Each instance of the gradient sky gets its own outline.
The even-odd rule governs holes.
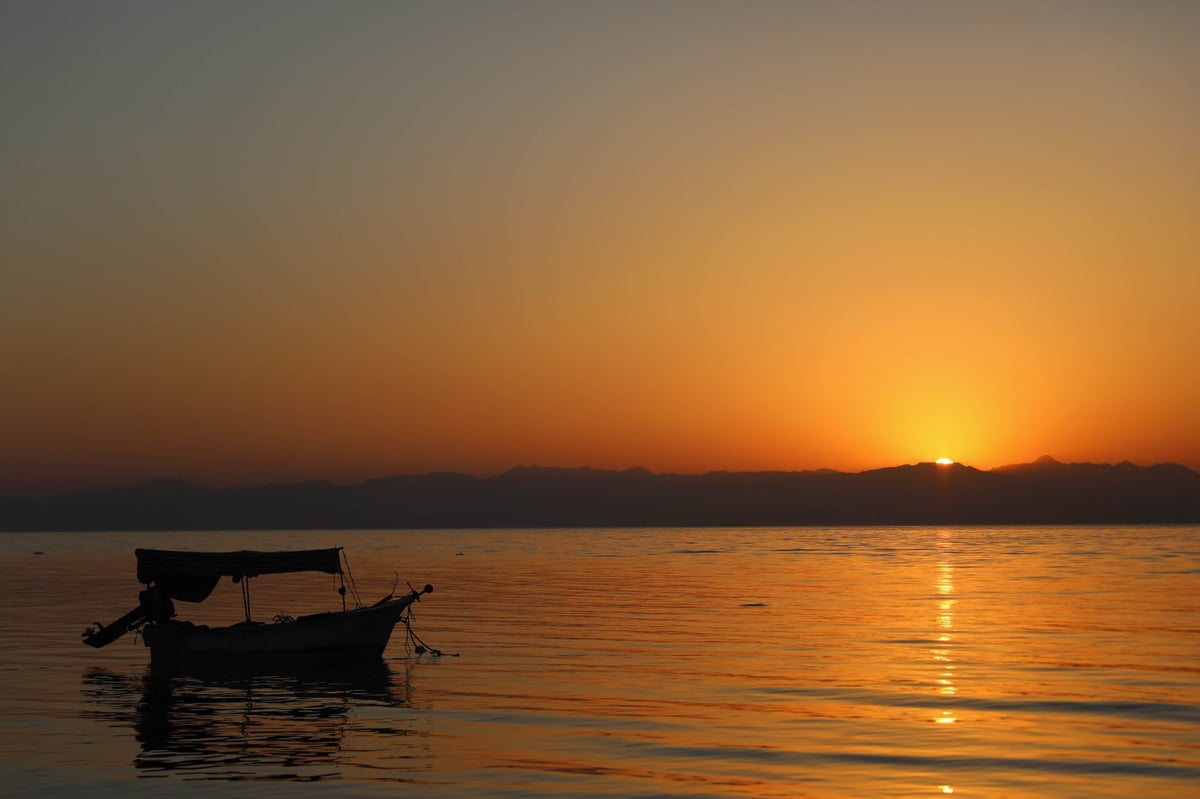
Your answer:
[[[0,494],[114,484],[170,475],[218,485],[449,470],[491,475],[519,463],[681,471],[833,468],[852,471],[947,456],[981,468],[1036,459],[1200,463],[1200,3],[1188,2],[353,2],[38,2],[0,5]]]

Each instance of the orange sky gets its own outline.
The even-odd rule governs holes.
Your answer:
[[[109,4],[81,7],[53,3],[7,4],[0,12],[0,212],[0,495],[176,476],[216,484],[455,470],[489,475],[519,463],[681,471],[879,467],[946,456],[983,468],[1035,459],[1200,463],[1200,25],[1200,5],[1185,3],[912,3],[398,4]]]

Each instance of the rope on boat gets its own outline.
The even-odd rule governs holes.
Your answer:
[[[346,581],[348,578],[349,584],[349,590],[354,600],[356,608],[360,608],[364,606],[359,595],[356,583],[351,572],[348,557],[343,549],[340,554],[344,566],[343,573],[339,575],[340,585],[338,591],[342,598],[343,604],[343,611],[345,611],[345,599],[347,588]]]
[[[411,625],[412,607],[411,605],[402,616],[400,620],[404,623],[406,630],[405,649],[415,653],[419,656],[427,652],[435,657],[447,656],[452,657],[459,657],[459,653],[446,653],[427,644],[415,633]]]

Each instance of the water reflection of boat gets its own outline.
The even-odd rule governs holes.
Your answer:
[[[184,776],[224,779],[292,779],[309,781],[339,777],[355,757],[356,747],[346,741],[355,735],[386,738],[388,747],[409,747],[409,767],[420,770],[423,761],[420,731],[411,728],[417,718],[395,710],[409,707],[408,675],[395,675],[382,659],[362,666],[331,668],[327,666],[226,668],[211,666],[178,668],[153,665],[141,675],[92,668],[82,678],[86,717],[131,725],[141,749],[134,762],[138,769],[179,772]]]
[[[345,609],[346,588],[340,548],[277,552],[188,552],[136,549],[138,581],[148,586],[139,595],[138,606],[108,626],[97,624],[83,633],[84,642],[94,647],[102,647],[132,630],[140,630],[145,645],[150,648],[152,662],[267,659],[378,659],[385,649],[395,625],[404,618],[410,605],[432,589],[430,585],[397,597],[390,594],[373,605]],[[264,574],[279,574],[299,572],[323,572],[344,577],[340,589],[343,611],[300,616],[276,616],[273,624],[251,621],[249,579]],[[174,601],[204,602],[224,575],[242,586],[246,621],[226,627],[210,627],[176,619]]]

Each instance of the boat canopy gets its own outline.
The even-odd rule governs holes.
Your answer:
[[[138,562],[137,575],[139,582],[149,585],[153,583],[159,590],[174,599],[191,602],[201,602],[209,596],[222,576],[231,576],[235,582],[260,575],[314,571],[335,574],[342,573],[340,554],[341,547],[324,549],[266,552],[246,550],[227,552],[199,552],[140,549],[135,550]]]

